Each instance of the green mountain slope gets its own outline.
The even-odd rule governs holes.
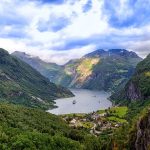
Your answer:
[[[39,110],[26,108],[24,107],[13,105],[0,104],[0,149],[3,150],[32,150],[78,150],[82,149],[82,145],[76,140],[72,138],[72,134],[71,133],[75,130],[73,130],[66,125],[64,121],[60,118],[56,116]],[[74,132],[74,137],[78,138],[79,137],[78,132]],[[82,133],[81,131],[81,135],[83,135]]]
[[[81,128],[82,129],[75,129],[71,128],[59,117],[48,113],[41,110],[29,108],[26,107],[9,104],[4,104],[0,103],[0,149],[3,150],[99,150],[106,149],[108,141],[106,139],[104,134],[104,138],[95,137],[94,135],[89,134]]]
[[[41,75],[41,74],[27,64],[20,60],[8,54],[8,52],[3,49],[0,49],[0,101],[7,101],[11,103],[22,104],[26,106],[35,107],[46,109],[53,106],[53,100],[57,98],[64,97],[72,96],[71,92],[65,88],[61,87],[49,82],[49,80]]]
[[[129,78],[133,73],[136,65],[140,60],[141,62],[141,58],[136,55],[135,53],[120,49],[112,49],[114,50],[105,51],[101,50],[99,51],[95,54],[92,53],[85,57],[99,57],[100,59],[99,63],[93,68],[92,74],[89,78],[88,82],[87,82],[82,86],[85,87],[90,87],[91,89],[95,88],[93,89],[105,90],[114,91],[123,87]]]
[[[29,55],[27,58],[27,55],[20,54],[20,52],[13,53],[13,56],[14,55],[25,61],[35,68],[44,75],[54,82],[54,83],[62,85],[66,87],[94,89],[112,91],[116,90],[119,86],[119,89],[122,88],[131,76],[133,74],[135,67],[142,59],[133,52],[130,52],[126,50],[122,49],[112,49],[107,51],[103,50],[98,50],[88,54],[83,57],[79,59],[72,60],[67,63],[63,66],[55,66],[51,67],[52,65],[51,63],[49,69],[46,69],[48,73],[43,73],[45,72],[40,69],[36,68],[34,64],[29,61]],[[34,59],[30,57],[30,59],[34,60]],[[38,63],[39,64],[40,60]]]
[[[68,62],[68,63],[64,65],[64,72],[68,75],[65,79],[69,81],[67,87],[83,88],[90,89],[104,90],[109,91],[113,91],[117,89],[118,88],[122,88],[131,76],[133,74],[136,64],[142,60],[136,53],[132,52],[122,49],[111,49],[107,51],[103,50],[98,50],[93,52],[86,55],[80,59],[72,60]],[[60,80],[60,84],[64,85],[63,84],[63,80]]]
[[[133,101],[128,108],[128,112],[126,116],[126,118],[128,122],[128,124],[126,124],[119,128],[109,137],[111,142],[106,146],[110,149],[114,149],[119,150],[123,149],[128,150],[149,150],[150,146],[150,106],[150,100],[143,102],[141,102],[137,101],[133,103]]]
[[[138,101],[150,99],[150,53],[146,58],[137,65],[136,69],[134,74],[126,85],[124,89],[119,93],[115,93],[110,97],[117,103],[130,103],[132,101]]]
[[[122,90],[118,93],[114,93],[111,97],[113,101],[117,104],[128,105],[128,112],[126,118],[128,120],[129,124],[120,128],[120,129],[115,132],[111,138],[112,144],[111,142],[110,148],[113,144],[114,149],[119,149],[140,150],[148,150],[150,147],[150,95],[150,55],[148,55],[145,59],[138,64],[135,70],[135,72],[131,78]]]
[[[51,82],[56,81],[57,81],[57,77],[60,73],[61,76],[63,73],[63,67],[59,65],[58,65],[55,63],[48,63],[43,61],[38,57],[34,57],[23,52],[16,51],[11,54],[14,56],[15,56],[23,61],[27,63],[38,71],[44,76],[48,78]]]

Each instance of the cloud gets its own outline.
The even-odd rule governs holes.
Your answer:
[[[136,27],[145,25],[145,24],[149,23],[150,19],[150,8],[149,10],[150,5],[150,1],[148,0],[116,0],[112,1],[108,0],[105,0],[104,3],[103,12],[107,14],[108,16],[110,25],[117,28],[118,27],[122,28],[123,27],[128,27],[132,26]]]
[[[58,51],[52,50],[48,51],[46,50],[42,52],[43,51],[39,51],[39,52],[41,59],[42,59],[48,62],[54,62],[61,65],[66,63],[67,62],[71,59],[75,59],[80,58],[86,54],[94,50],[92,49],[95,49],[95,46],[93,45],[89,45],[84,47],[71,49],[70,48],[69,52],[66,50],[62,51]],[[35,55],[34,53],[33,55]]]
[[[40,20],[38,24],[38,29],[40,32],[49,31],[51,30],[52,31],[56,32],[63,29],[64,28],[68,25],[70,21],[69,20],[69,19],[62,16],[63,17],[59,16],[60,17],[54,16],[50,16],[49,20],[45,21],[44,20]]]
[[[59,51],[53,50],[44,49],[40,49],[40,47],[43,47],[38,43],[37,42],[35,47],[31,46],[28,46],[22,42],[19,42],[15,40],[4,39],[0,38],[0,47],[2,47],[6,49],[11,53],[17,50],[22,51],[20,52],[25,52],[29,54],[34,56],[38,56],[43,60],[47,62],[54,62],[61,65],[65,63],[71,59],[74,59],[79,58],[83,56],[88,53],[93,51],[94,48],[95,50],[95,45],[89,45],[84,47],[78,48],[70,49],[68,53],[68,50]],[[38,50],[36,46],[39,44],[39,48]],[[15,47],[15,49],[11,48],[14,47]]]
[[[88,12],[92,7],[92,0],[88,0],[87,2],[83,7],[83,12]]]
[[[1,30],[0,35],[1,39],[2,37],[5,38],[13,38],[11,39],[16,38],[14,39],[19,38],[24,38],[28,35],[26,35],[26,31],[24,30],[19,27],[11,26],[7,25],[9,26],[0,26]]]
[[[37,55],[48,61],[53,61],[62,64],[72,58],[78,58],[82,56],[86,53],[100,48],[104,49],[113,48],[126,48],[137,52],[140,56],[145,57],[150,51],[149,38],[150,40],[150,0],[116,0],[112,1],[108,0],[37,0],[1,0],[0,7],[0,26],[1,30],[0,35],[0,47],[7,49],[11,52],[16,50],[23,51]]]
[[[65,0],[33,0],[31,1],[35,1],[45,4],[45,3],[48,4],[61,4],[65,2]]]

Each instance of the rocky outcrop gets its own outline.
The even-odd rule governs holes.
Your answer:
[[[132,101],[138,100],[142,99],[142,95],[140,90],[138,86],[137,88],[137,85],[132,82],[130,82],[130,83],[127,90],[127,98]]]
[[[150,110],[147,114],[138,121],[136,128],[135,138],[132,144],[132,147],[129,149],[136,150],[149,150],[150,148]]]

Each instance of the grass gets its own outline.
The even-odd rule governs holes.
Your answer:
[[[126,106],[121,106],[123,107],[114,107],[109,110],[109,113],[110,111],[112,116],[116,116],[120,118],[124,118],[126,116],[128,109]]]
[[[98,110],[97,112],[98,114],[102,114],[105,113],[105,110]]]
[[[150,77],[150,71],[146,72],[145,71],[145,76]]]
[[[114,116],[109,116],[111,117],[108,117],[109,122],[110,121],[122,123],[126,123],[128,122],[124,119],[119,118]]]
[[[107,120],[120,123],[127,123],[126,119],[125,119],[128,109],[126,106],[122,106],[120,107],[113,107],[109,109],[105,110],[98,110],[97,112],[98,114],[102,114],[106,112],[109,114],[108,117],[106,117]]]
[[[85,58],[87,59],[83,60],[82,61],[78,67],[77,68],[77,72],[80,74],[86,75],[85,74],[89,75],[90,74],[93,67],[95,65],[99,62],[99,59],[97,58]],[[84,69],[84,73],[83,71]]]
[[[110,115],[106,118],[110,121],[121,123],[127,123],[127,121],[125,119],[126,113],[127,115],[128,108],[125,106],[121,106],[123,107],[114,107],[108,110],[109,114]]]

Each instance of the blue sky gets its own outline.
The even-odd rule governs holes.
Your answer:
[[[142,57],[145,57],[150,51],[150,0],[20,0],[1,0],[0,7],[0,25],[1,29],[0,36],[0,47],[6,48],[9,52],[18,51],[23,51],[33,55],[39,56],[46,61],[62,64],[71,59],[80,57],[87,53],[97,49],[122,48],[128,49],[134,51]]]

